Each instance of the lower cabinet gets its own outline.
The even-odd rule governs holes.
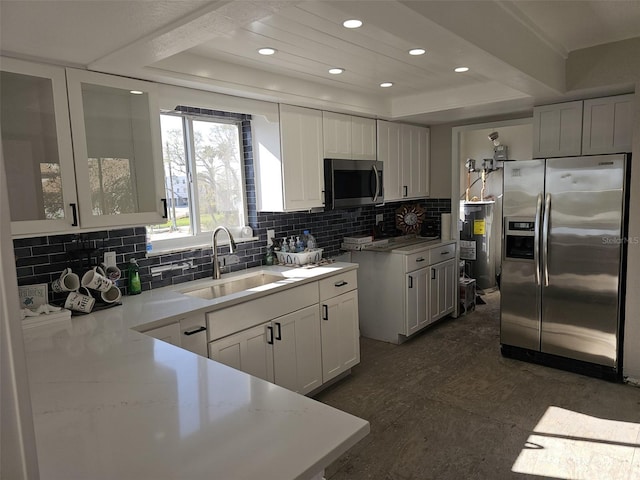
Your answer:
[[[396,246],[390,246],[388,250],[364,250],[352,252],[352,261],[359,264],[358,272],[359,324],[361,333],[365,337],[397,344],[402,343],[437,320],[455,311],[458,280],[455,266],[456,244],[453,240],[439,243],[429,242]]]
[[[406,274],[405,283],[406,295],[405,293],[406,302],[405,319],[406,325],[403,334],[407,336],[411,335],[430,323],[431,319],[429,308],[429,290],[430,286],[429,275],[430,268],[426,267]]]
[[[355,270],[349,270],[320,280],[207,314],[208,333],[211,341],[208,345],[209,358],[301,394],[308,394],[360,362],[357,274]]]
[[[303,394],[309,393],[323,383],[322,373],[321,344],[319,314],[317,304],[275,319],[272,323],[273,335],[273,365],[275,383],[296,392]]]
[[[429,323],[434,321],[454,311],[456,294],[455,290],[456,286],[456,269],[454,260],[442,262],[429,267],[430,276],[429,283]]]
[[[213,342],[209,343],[209,358],[270,382],[274,382],[274,374],[273,353],[267,330],[272,331],[271,322],[267,322]]]
[[[237,369],[302,394],[308,393],[323,384],[322,371],[320,325],[318,308],[317,304],[277,318],[273,320],[213,342],[209,343],[209,357]]]
[[[176,322],[165,326],[140,332],[152,337],[166,342],[177,346],[181,346],[180,324]]]
[[[358,307],[357,289],[323,301],[321,305],[321,327],[322,349],[322,381],[326,382],[346,371],[360,362]]]
[[[207,348],[207,336],[206,319],[204,314],[200,313],[200,314],[187,315],[179,320],[181,336],[180,341],[180,346],[184,349],[205,357],[208,357]]]

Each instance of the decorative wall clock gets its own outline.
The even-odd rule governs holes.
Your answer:
[[[420,232],[422,224],[425,219],[426,213],[424,208],[417,204],[409,204],[407,205],[403,205],[396,210],[396,228],[400,230],[405,234],[418,233]]]

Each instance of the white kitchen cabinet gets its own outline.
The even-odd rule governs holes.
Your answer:
[[[351,130],[352,158],[358,160],[377,160],[377,146],[376,123],[375,119],[353,116],[351,118]]]
[[[157,102],[157,86],[153,83],[81,70],[67,69],[67,85],[76,174],[80,226],[84,228],[107,227],[161,223],[166,216],[166,201],[162,198],[164,194],[164,174],[161,152],[159,108]]]
[[[358,297],[357,286],[357,275],[355,271],[351,271],[323,280],[319,281],[320,291],[322,354],[322,372],[323,382],[326,382],[348,370],[360,362]]]
[[[296,392],[304,395],[319,387],[323,382],[322,374],[321,341],[319,313],[317,304],[272,320],[273,336],[273,358],[275,383]]]
[[[210,358],[302,394],[306,394],[317,389],[328,380],[346,371],[360,361],[357,292],[357,274],[355,270],[342,272],[317,282],[312,282],[206,314]],[[321,312],[325,312],[328,320],[321,320]],[[318,304],[321,297],[323,307]]]
[[[584,100],[584,111],[582,128],[583,132],[582,145],[582,155],[620,153],[631,152],[632,146],[632,127],[634,94]]]
[[[402,137],[401,124],[379,120],[377,122],[377,138],[378,160],[383,162],[383,184],[385,201],[392,201],[402,199],[402,169],[403,163],[401,159],[402,153],[402,146],[401,139]]]
[[[323,130],[324,158],[331,158],[365,160],[375,160],[377,157],[376,140],[376,123],[375,119],[354,116],[324,111],[323,114]]]
[[[428,196],[429,192],[429,129],[425,127],[407,125],[403,125],[401,130],[402,134],[402,154],[401,156],[403,164],[402,169],[402,190],[403,198],[423,198]]]
[[[533,124],[534,139],[533,144],[533,158],[542,158],[580,155],[582,150],[582,133],[583,101],[578,101],[534,107]]]
[[[271,322],[266,322],[248,329],[213,342],[209,343],[209,358],[270,382],[274,382],[274,367],[272,342],[271,337],[267,338],[271,333]]]
[[[179,319],[181,338],[180,344],[182,348],[202,356],[206,357],[208,356],[207,345],[207,334],[206,319],[204,314],[200,313],[201,314],[191,314]]]
[[[180,325],[177,321],[175,323],[149,330],[142,331],[144,334],[163,341],[177,346],[181,346],[181,336]]]
[[[454,259],[438,263],[429,267],[429,303],[429,317],[428,322],[431,323],[453,312],[455,307],[457,279]]]
[[[317,304],[288,314],[213,342],[209,343],[209,357],[217,361],[299,393],[306,394],[320,386],[322,381],[321,345],[319,313]]]
[[[62,232],[76,230],[79,222],[73,220],[77,209],[77,200],[65,75],[63,68],[6,58],[0,60],[0,102],[1,120],[0,125],[12,224],[12,234],[21,235]]]
[[[385,201],[393,201],[428,197],[429,192],[429,167],[430,163],[429,144],[429,128],[402,124],[378,120],[377,125],[378,151],[378,160],[383,162],[384,173],[383,177]]]
[[[284,211],[306,210],[323,207],[324,172],[323,161],[322,111],[317,110],[280,104],[280,129],[283,183]]]
[[[351,252],[353,261],[359,264],[358,273],[358,300],[360,329],[362,336],[397,344],[404,342],[407,338],[422,330],[435,320],[443,317],[454,311],[455,301],[457,294],[457,279],[454,274],[455,270],[456,243],[451,241],[442,243],[436,242],[418,241],[414,240],[404,244],[400,242],[388,246]],[[432,285],[432,267],[435,267],[436,285]],[[446,263],[446,269],[440,270]],[[437,306],[433,306],[431,302],[436,302]]]
[[[429,275],[429,268],[423,268],[407,274],[406,273],[405,284],[405,296],[406,300],[405,321],[404,331],[399,332],[406,336],[409,336],[415,333],[427,325],[430,321],[429,288],[430,288]]]
[[[323,123],[323,134],[324,158],[352,159],[352,125],[351,116],[332,112],[322,111]]]

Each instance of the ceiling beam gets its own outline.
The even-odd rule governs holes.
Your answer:
[[[483,52],[474,63],[474,71],[533,97],[556,95],[565,92],[565,56],[536,30],[531,28],[531,23],[511,2],[499,1],[426,1],[405,0],[398,2],[471,45],[479,52]]]
[[[128,45],[100,58],[88,65],[88,69],[110,73],[129,74],[133,71],[139,72],[145,67],[189,49],[226,32],[231,32],[238,27],[271,15],[279,10],[296,4],[298,0],[218,0],[208,3],[203,7]]]

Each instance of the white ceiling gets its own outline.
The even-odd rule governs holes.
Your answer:
[[[640,36],[640,0],[624,1],[498,1],[490,0],[458,1],[344,0],[340,1],[248,0],[27,1],[0,0],[0,49],[4,55],[41,60],[256,98],[394,118],[402,118],[429,124],[449,122],[490,115],[527,111],[533,104],[568,97],[565,85],[565,62],[570,51]],[[360,29],[347,30],[341,21],[355,17],[365,22]],[[264,46],[277,48],[276,56],[258,56],[257,49]],[[413,47],[425,48],[428,54],[414,58],[406,52]],[[453,68],[462,64],[471,68],[468,73],[453,73]],[[336,76],[328,73],[330,67],[344,67],[345,73]],[[384,81],[394,82],[393,88],[383,89],[377,85]]]

